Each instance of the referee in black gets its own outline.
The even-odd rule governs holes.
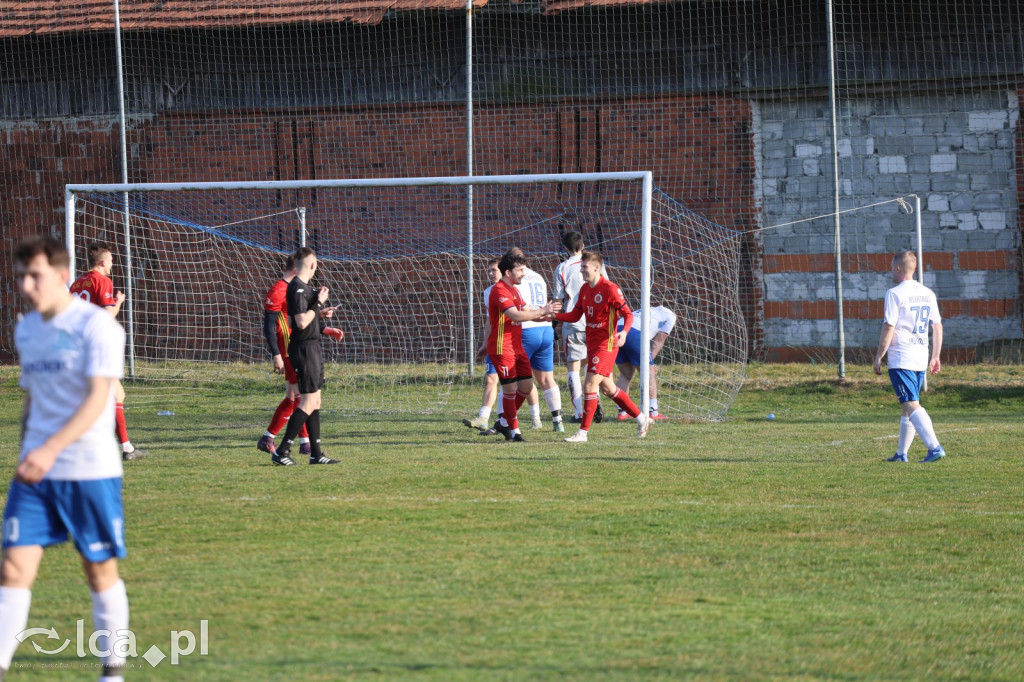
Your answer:
[[[320,444],[320,422],[321,388],[325,381],[321,344],[321,320],[333,316],[335,307],[322,307],[329,294],[328,287],[313,288],[310,283],[317,269],[318,262],[314,250],[308,247],[301,247],[293,256],[297,274],[287,286],[286,299],[289,322],[291,330],[288,352],[292,365],[297,375],[300,398],[299,406],[290,417],[282,444],[271,458],[274,464],[286,466],[297,464],[290,456],[291,446],[305,423],[310,439],[310,464],[334,464],[340,462],[323,454]]]

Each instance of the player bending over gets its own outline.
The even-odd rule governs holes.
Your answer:
[[[88,245],[88,259],[91,270],[75,281],[70,288],[70,292],[82,299],[105,309],[116,319],[125,300],[125,294],[120,291],[115,292],[110,276],[112,271],[112,254],[107,244],[96,242]],[[124,412],[125,391],[120,380],[114,379],[115,401],[115,428],[121,447],[123,461],[129,461],[146,457],[148,452],[135,448],[128,437]]]
[[[668,419],[658,411],[657,370],[654,360],[664,345],[676,322],[676,315],[664,306],[651,307],[649,318],[652,329],[650,340],[650,356],[649,360],[650,370],[650,408],[649,415],[654,422]],[[627,335],[625,344],[618,349],[616,360],[620,373],[616,384],[619,389],[628,394],[632,379],[641,362],[640,346],[642,317],[641,309],[633,312],[632,326]],[[627,420],[630,416],[620,408],[617,417],[619,421]],[[624,320],[620,320],[618,330],[622,330]]]
[[[285,425],[300,402],[298,379],[287,352],[291,331],[288,319],[286,296],[287,287],[295,276],[294,256],[290,253],[285,260],[281,277],[269,290],[264,300],[264,321],[263,328],[264,336],[271,354],[275,373],[284,374],[286,379],[286,395],[274,412],[269,426],[256,445],[259,450],[272,455],[276,454],[275,437]],[[307,427],[304,423],[299,433],[300,454],[304,456],[310,455],[310,447]],[[342,340],[344,335],[341,329],[325,327],[323,333],[338,341]]]
[[[310,284],[319,264],[314,251],[308,247],[302,247],[293,254],[296,274],[286,288],[286,301],[291,332],[288,347],[288,355],[295,370],[300,398],[299,404],[291,414],[281,446],[270,458],[274,464],[286,466],[297,464],[291,457],[291,446],[304,425],[308,428],[310,442],[309,464],[333,464],[339,462],[322,453],[320,445],[320,423],[321,389],[325,381],[321,344],[321,322],[333,316],[335,307],[322,307],[329,294],[328,287],[313,288]]]
[[[508,441],[523,442],[517,419],[517,411],[529,394],[533,386],[532,369],[522,344],[522,322],[541,319],[551,319],[550,314],[561,309],[561,302],[549,301],[541,308],[527,311],[525,302],[516,287],[522,280],[525,272],[526,260],[520,249],[513,249],[506,253],[498,264],[503,277],[492,287],[488,303],[490,330],[488,338],[488,355],[497,372],[502,391],[503,411],[495,427]]]
[[[616,354],[616,347],[624,345],[628,332],[624,329],[613,335],[618,318],[622,317],[625,325],[631,325],[633,315],[625,301],[620,288],[601,274],[603,259],[597,252],[582,252],[580,269],[585,282],[581,288],[576,306],[571,312],[555,314],[556,319],[573,323],[586,314],[587,369],[583,385],[584,399],[584,412],[579,431],[565,441],[575,443],[587,442],[588,434],[599,400],[598,393],[599,389],[638,422],[638,437],[644,438],[652,421],[647,415],[643,415],[626,393],[618,389],[610,377]]]
[[[915,435],[919,435],[927,448],[927,455],[920,463],[934,462],[944,457],[945,453],[936,436],[930,417],[919,401],[926,370],[936,375],[941,370],[940,357],[942,342],[942,325],[935,295],[931,290],[913,279],[917,264],[917,256],[909,250],[894,256],[891,267],[892,281],[898,285],[887,291],[884,306],[884,318],[873,368],[876,374],[881,374],[882,359],[888,351],[888,371],[892,385],[900,402],[902,414],[900,422],[897,451],[888,461],[893,462],[908,462],[908,449]],[[930,327],[933,333],[933,345],[930,362],[928,352],[928,332]]]
[[[3,513],[2,562],[0,569],[0,679],[10,666],[21,633],[27,625],[34,582],[45,548],[73,538],[90,588],[94,629],[117,633],[129,628],[129,606],[124,583],[118,573],[118,559],[125,557],[122,487],[122,463],[113,431],[115,381],[124,374],[125,332],[111,315],[69,293],[69,255],[63,244],[51,238],[37,238],[21,242],[15,250],[16,278],[31,309],[17,325],[14,335],[21,369],[20,387],[26,391],[23,410],[21,454]],[[134,640],[98,636],[95,650],[104,652],[100,681],[120,682],[127,653]]]

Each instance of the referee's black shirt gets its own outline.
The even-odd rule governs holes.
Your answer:
[[[287,308],[289,312],[289,323],[291,327],[290,342],[300,342],[319,341],[321,335],[319,319],[315,318],[306,328],[300,329],[294,316],[311,310],[319,311],[318,292],[312,285],[303,282],[296,275],[288,285],[286,295]]]

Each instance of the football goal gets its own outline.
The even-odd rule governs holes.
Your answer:
[[[68,185],[65,192],[67,241],[79,274],[87,268],[86,249],[94,241],[106,242],[115,255],[114,283],[128,296],[121,317],[128,333],[127,374],[147,386],[194,387],[231,380],[261,363],[269,369],[269,355],[262,337],[263,296],[280,276],[284,257],[302,244],[315,248],[320,264],[315,284],[328,286],[339,313],[331,323],[346,332],[342,343],[324,339],[331,407],[348,412],[414,412],[456,409],[449,403],[453,387],[483,376],[476,350],[485,328],[486,263],[516,245],[526,251],[531,267],[550,281],[557,264],[566,257],[560,243],[563,232],[579,229],[588,248],[602,253],[611,279],[621,286],[631,307],[642,310],[644,338],[651,337],[646,312],[661,304],[676,312],[677,323],[656,360],[660,409],[671,418],[723,419],[743,380],[747,348],[738,290],[738,234],[695,213],[657,190],[649,172],[248,182],[204,182]],[[638,403],[646,401],[649,374],[644,363],[632,388]]]

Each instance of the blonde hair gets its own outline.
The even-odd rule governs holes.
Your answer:
[[[904,251],[894,255],[893,262],[898,262],[905,272],[912,273],[916,271],[917,263],[917,255],[912,251]]]

